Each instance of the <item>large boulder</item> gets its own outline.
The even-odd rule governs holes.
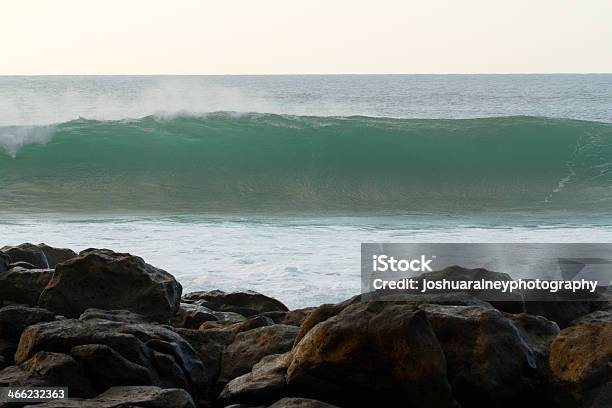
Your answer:
[[[220,383],[224,384],[237,377],[247,373],[252,369],[254,365],[264,357],[271,354],[280,354],[291,350],[298,328],[294,326],[284,325],[277,325],[265,326],[242,332],[236,334],[234,340],[225,350],[222,355],[221,368],[219,379]]]
[[[446,378],[446,361],[442,350],[424,313],[411,305],[398,305],[386,302],[355,303],[338,314],[314,326],[295,347],[293,359],[287,373],[288,386],[292,394],[309,397],[343,406],[404,406],[408,404],[413,407],[455,407],[456,403],[452,396],[450,386]]]
[[[0,273],[0,300],[8,301],[21,304],[36,306],[39,300],[41,293],[50,281],[54,273],[53,269],[28,269],[20,267],[16,267],[4,272]]]
[[[131,323],[137,324],[142,323],[154,323],[154,320],[151,319],[136,313],[131,312],[128,310],[105,310],[93,308],[85,310],[78,319],[83,321],[90,320],[103,320],[116,322]]]
[[[225,404],[238,402],[256,405],[259,404],[267,404],[273,402],[286,395],[286,373],[293,357],[291,352],[283,354],[276,354],[267,356],[261,359],[253,368],[251,372],[230,381],[221,392],[219,400]]]
[[[58,264],[51,280],[40,296],[39,305],[67,317],[79,317],[87,308],[112,309],[125,309],[165,323],[175,314],[179,307],[182,287],[171,274],[145,263],[142,258],[127,254],[104,250],[91,249],[83,252],[77,257]]]
[[[71,399],[49,402],[32,406],[29,408],[126,408],[130,407],[155,408],[195,408],[194,401],[186,391],[181,389],[164,389],[152,386],[127,386],[123,387],[114,387],[93,399],[84,400],[76,399]]]
[[[0,368],[13,364],[13,359],[22,333],[25,328],[31,325],[42,322],[48,322],[55,319],[55,315],[44,309],[29,307],[22,305],[10,305],[0,308],[0,356],[3,360],[0,364]]]
[[[542,377],[542,381],[546,381],[548,374],[548,362],[550,345],[558,334],[560,330],[558,326],[555,322],[550,321],[543,317],[521,313],[522,314],[506,315],[517,329],[520,335],[525,341],[534,355],[536,360],[536,368]]]
[[[63,248],[58,248],[52,247],[44,243],[36,245],[41,249],[45,255],[48,262],[49,268],[55,268],[57,264],[61,263],[68,260],[78,256],[78,254],[71,249]]]
[[[454,396],[463,407],[513,407],[532,403],[540,397],[542,385],[536,356],[513,323],[497,310],[475,306],[421,305],[446,357],[448,379],[452,387]]]
[[[551,380],[558,405],[564,407],[610,407],[612,400],[612,322],[588,322],[563,329],[552,344],[550,350],[550,362]]]
[[[248,317],[268,312],[273,312],[278,311],[285,312],[289,310],[284,304],[277,300],[253,291],[227,293],[220,290],[207,291],[193,292],[188,294],[183,297],[183,301],[187,303],[193,303],[201,305],[213,310],[225,312],[234,312],[242,315]]]
[[[0,371],[0,387],[68,387],[70,396],[86,398],[97,395],[91,382],[85,375],[80,364],[70,357],[64,354],[40,351],[27,360],[16,366],[12,366]]]
[[[124,367],[130,370],[130,374],[124,373],[125,377],[118,375],[112,380],[106,379],[108,384],[113,381],[125,386],[132,385],[133,378],[146,379],[141,370],[147,370],[152,385],[170,388],[185,388],[197,396],[202,392],[206,392],[211,380],[196,351],[178,334],[166,327],[154,324],[135,324],[98,320],[79,320],[68,319],[44,323],[40,323],[26,328],[22,334],[15,356],[15,362],[19,365],[40,351],[69,354],[81,361],[93,379],[101,379],[102,372],[109,367]],[[117,355],[106,348],[90,345],[102,345],[112,349]],[[105,360],[104,355],[113,360]],[[77,346],[89,346],[84,349]],[[127,383],[120,383],[123,379]]]
[[[26,243],[16,246],[7,246],[0,248],[0,252],[3,252],[9,256],[12,263],[24,261],[31,264],[41,269],[45,269],[49,268],[49,263],[43,250],[39,247],[30,243]]]

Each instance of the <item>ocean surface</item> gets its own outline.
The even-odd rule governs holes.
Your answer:
[[[448,75],[218,76],[0,77],[0,246],[30,241],[74,248],[103,247],[134,253],[178,276],[186,291],[208,289],[253,289],[277,297],[293,308],[342,300],[359,292],[360,242],[612,242],[612,75],[599,75]]]

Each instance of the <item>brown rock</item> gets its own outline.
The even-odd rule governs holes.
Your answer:
[[[42,292],[52,278],[54,271],[50,269],[28,269],[17,267],[4,272],[0,273],[0,300],[9,301],[32,306],[36,306]]]
[[[273,325],[258,328],[251,330],[239,333],[235,336],[234,341],[227,347],[222,356],[221,367],[219,382],[224,384],[237,377],[247,373],[252,369],[254,365],[267,355],[284,353],[290,350],[298,330],[296,326],[280,325]]]
[[[60,314],[70,317],[77,317],[90,307],[108,310],[125,309],[162,322],[169,320],[178,310],[182,288],[173,276],[144,262],[140,257],[117,253],[107,250],[86,250],[77,257],[57,265],[52,279],[40,296],[39,305]]]
[[[288,386],[293,395],[306,396],[344,406],[366,407],[371,406],[403,406],[409,403],[413,407],[456,407],[451,393],[451,389],[446,379],[446,365],[443,352],[423,312],[410,305],[397,305],[386,302],[357,303],[347,307],[340,313],[314,326],[294,348],[294,356],[288,371]]]
[[[212,310],[200,305],[185,303],[181,303],[178,312],[172,319],[171,323],[175,327],[190,329],[198,329],[204,322],[211,321],[218,321],[217,317],[214,315]]]

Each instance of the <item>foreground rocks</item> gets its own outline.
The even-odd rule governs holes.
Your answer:
[[[31,406],[46,408],[195,407],[237,407],[312,408],[395,406],[426,407],[612,407],[612,312],[609,301],[596,297],[566,302],[564,293],[545,299],[528,293],[500,299],[486,292],[409,294],[397,300],[369,302],[359,295],[340,303],[290,311],[283,303],[259,293],[210,291],[189,293],[181,298],[182,287],[171,275],[132,255],[94,248],[78,254],[44,245],[25,244],[15,247],[4,247],[0,253],[0,313],[0,386],[68,386],[70,399]],[[506,275],[484,270],[455,268],[428,274],[426,279],[511,279]]]

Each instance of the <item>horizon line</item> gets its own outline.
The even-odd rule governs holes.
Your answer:
[[[612,72],[459,72],[437,73],[427,73],[423,72],[413,73],[39,73],[31,74],[5,73],[0,73],[0,77],[24,77],[65,76],[386,76],[431,75],[448,76],[455,75],[459,76],[478,75],[610,75]]]

